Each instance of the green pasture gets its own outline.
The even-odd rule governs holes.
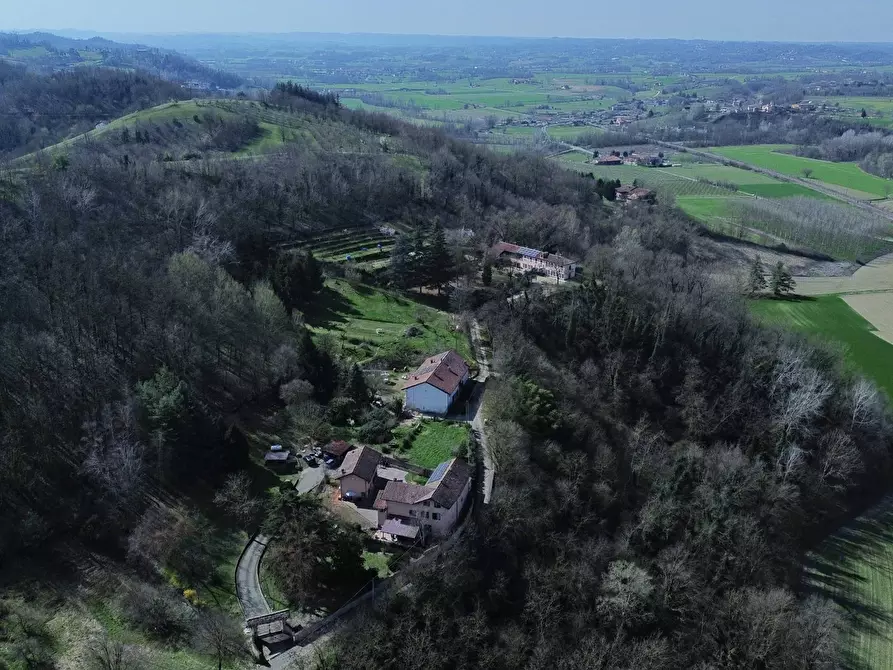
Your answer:
[[[893,345],[874,334],[874,327],[856,312],[839,296],[823,296],[816,298],[791,301],[759,300],[751,302],[752,312],[763,322],[785,326],[816,338],[834,343],[841,347],[845,361],[855,370],[871,379],[893,399]]]
[[[781,151],[793,148],[792,145],[754,145],[750,146],[732,146],[711,148],[709,151],[735,160],[803,179],[803,169],[809,169],[813,171],[809,178],[844,188],[862,192],[878,198],[886,197],[893,189],[893,181],[866,173],[854,163],[838,163],[795,156]]]
[[[317,339],[324,335],[331,336],[334,345],[342,352],[353,356],[359,361],[369,361],[387,352],[400,351],[413,360],[453,348],[468,361],[474,360],[466,334],[456,330],[449,314],[396,294],[340,279],[329,279],[316,308],[305,315],[307,322]],[[411,326],[417,327],[422,333],[412,337],[405,337],[405,331]]]
[[[800,196],[824,199],[830,199],[830,197],[801,185],[782,181],[760,173],[731,166],[701,163],[691,163],[678,168],[667,169],[672,174],[733,184],[742,192],[765,198],[779,198]]]
[[[889,634],[893,625],[893,497],[888,497],[873,509],[843,526],[821,543],[817,549],[806,557],[803,575],[803,590],[810,594],[814,593],[837,604],[843,617],[844,624],[839,640],[842,668],[874,670],[884,670],[893,667],[893,637]]]

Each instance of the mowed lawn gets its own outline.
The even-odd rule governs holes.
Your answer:
[[[893,399],[893,345],[877,336],[871,323],[858,314],[839,296],[823,296],[818,298],[795,301],[758,300],[750,303],[753,313],[764,322],[778,324],[841,345],[845,359],[858,372],[871,379]]]
[[[893,180],[884,179],[865,172],[856,163],[838,163],[795,156],[782,151],[793,149],[793,145],[754,145],[750,146],[737,146],[715,147],[707,150],[735,160],[803,179],[803,169],[809,169],[813,171],[810,178],[877,197],[882,198],[893,192]]]
[[[808,593],[815,593],[838,604],[844,617],[844,625],[840,639],[842,668],[886,670],[893,667],[893,540],[893,496],[868,512],[844,526],[823,542],[816,551],[807,557],[804,572],[804,590]]]

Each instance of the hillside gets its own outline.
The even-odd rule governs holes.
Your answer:
[[[67,137],[92,130],[97,124],[106,123],[128,113],[168,101],[186,98],[188,94],[177,85],[147,74],[111,69],[81,69],[44,75],[31,72],[24,68],[0,61],[0,158],[18,155],[49,146]]]
[[[378,447],[428,469],[448,457],[478,458],[485,447],[497,474],[491,505],[475,507],[465,536],[437,565],[417,569],[411,587],[380,594],[349,629],[340,631],[321,660],[334,668],[761,668],[836,667],[836,635],[843,622],[826,595],[800,592],[797,575],[815,538],[877,498],[893,472],[889,410],[873,387],[839,364],[834,354],[799,337],[758,327],[738,291],[714,283],[699,254],[698,228],[676,208],[645,202],[603,203],[595,180],[528,153],[500,155],[438,131],[343,107],[331,96],[283,85],[256,100],[111,98],[125,110],[102,126],[19,159],[0,176],[0,665],[86,667],[109,650],[134,658],[134,668],[236,667],[247,658],[236,593],[230,578],[249,535],[258,530],[289,539],[269,544],[270,561],[250,571],[305,625],[365,588],[393,566],[320,472],[310,487],[300,488],[313,459],[296,459],[296,472],[276,472],[264,459],[272,444],[306,455],[314,445],[343,440]],[[405,414],[399,385],[427,355],[454,348],[475,365],[481,324],[492,342],[494,375],[485,383],[486,445],[476,445],[467,423],[417,422]],[[485,253],[499,239],[580,259],[580,280],[543,284]],[[157,79],[109,72],[108,87]],[[51,90],[78,78],[67,72],[41,80]],[[32,115],[9,112],[18,124],[34,123]]]
[[[100,67],[142,71],[192,88],[209,89],[236,88],[243,82],[238,76],[215,69],[174,51],[147,47],[143,45],[120,43],[97,37],[86,39],[74,39],[47,33],[0,33],[0,60],[25,67],[38,72],[44,73]]]

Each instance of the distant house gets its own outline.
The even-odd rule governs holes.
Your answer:
[[[382,457],[381,453],[369,447],[362,446],[347,453],[341,466],[335,474],[335,479],[339,479],[341,498],[360,499],[374,494],[374,486],[377,469]]]
[[[634,189],[630,192],[628,196],[628,200],[632,201],[643,200],[653,200],[655,196],[653,191],[649,189],[640,187]]]
[[[621,186],[616,189],[615,193],[618,200],[625,201],[628,197],[631,192],[636,188],[632,186]]]
[[[378,511],[380,531],[397,537],[411,537],[408,527],[421,528],[426,534],[435,537],[444,537],[452,531],[457,522],[471,490],[471,468],[465,461],[455,458],[438,465],[424,485],[403,482],[389,481],[377,495],[373,507]]]
[[[469,377],[469,369],[467,363],[454,351],[448,351],[426,359],[422,364],[407,380],[402,387],[406,394],[405,407],[432,414],[446,414],[450,406]]]
[[[574,276],[576,263],[572,260],[559,255],[504,242],[499,242],[491,248],[491,255],[494,259],[506,261],[512,265],[524,271],[531,271],[564,280]]]
[[[597,162],[598,165],[611,166],[618,166],[623,165],[624,159],[619,156],[615,156],[611,155],[599,159]]]

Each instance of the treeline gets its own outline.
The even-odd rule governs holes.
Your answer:
[[[465,668],[837,668],[838,632],[843,620],[829,593],[804,591],[799,582],[802,555],[822,531],[886,490],[891,472],[891,427],[886,401],[872,385],[842,370],[837,356],[792,336],[755,327],[739,295],[717,289],[698,267],[679,223],[665,214],[632,212],[610,244],[592,250],[581,289],[543,295],[531,287],[519,299],[491,301],[481,315],[492,333],[500,376],[487,381],[488,443],[499,473],[492,503],[483,509],[469,540],[443,564],[411,579],[413,588],[399,590],[335,640],[332,661],[336,667]]]
[[[125,114],[165,102],[187,98],[188,94],[180,87],[147,74],[104,69],[88,69],[44,75],[31,74],[23,68],[0,62],[0,156],[14,156],[36,150],[55,143],[69,136],[93,129],[97,123],[110,121]]]
[[[758,228],[794,246],[826,254],[835,258],[842,258],[866,262],[890,249],[891,245],[886,239],[890,225],[888,220],[865,211],[841,204],[808,197],[792,197],[772,202],[764,199],[743,199],[734,205],[734,218],[745,224],[751,222]]]

